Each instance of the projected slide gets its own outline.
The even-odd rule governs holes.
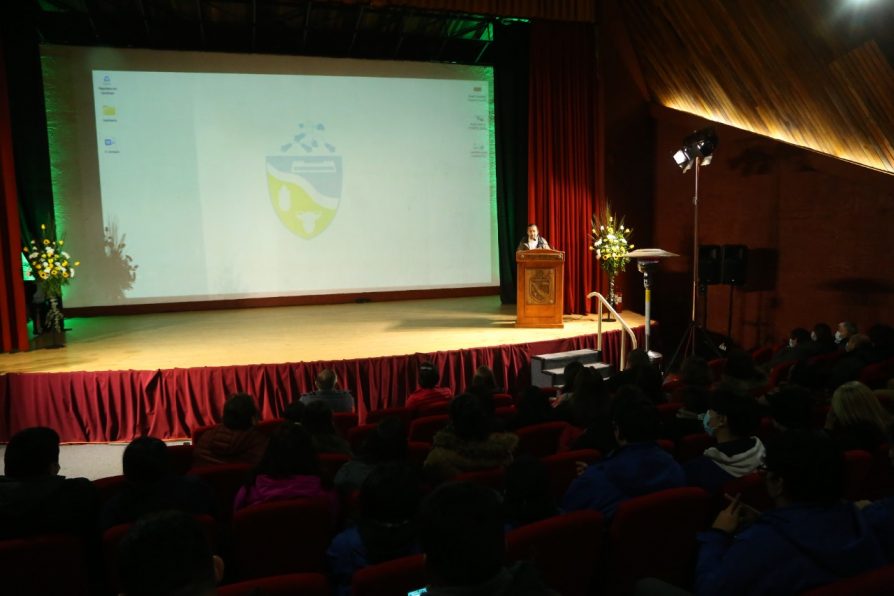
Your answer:
[[[204,55],[125,51],[126,60],[90,55],[122,51],[75,49],[73,56],[59,52],[44,58],[48,119],[73,133],[50,139],[55,170],[54,195],[69,244],[94,246],[94,258],[83,258],[79,281],[66,294],[67,306],[488,286],[497,285],[492,84],[489,69],[412,64],[288,58],[240,57],[238,65],[226,65],[226,54],[177,64],[176,59]],[[85,80],[77,81],[77,70],[69,66],[82,59]],[[150,69],[155,54],[166,58]],[[89,114],[81,113],[88,97]]]

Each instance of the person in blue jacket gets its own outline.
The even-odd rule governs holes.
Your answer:
[[[599,510],[608,518],[613,516],[619,504],[627,499],[667,489],[685,486],[685,476],[682,468],[669,454],[656,443],[660,425],[660,419],[654,404],[635,386],[623,386],[618,392],[611,410],[615,436],[619,447],[602,460],[591,465],[570,486],[563,499],[562,510],[569,511],[589,509]]]
[[[701,595],[796,594],[810,588],[860,574],[887,564],[875,527],[884,526],[882,521],[868,519],[854,504],[840,500],[843,490],[843,455],[827,436],[807,431],[788,431],[773,438],[766,447],[766,486],[777,507],[760,515],[749,527],[741,528],[747,507],[737,498],[718,515],[711,530],[698,534],[700,546],[696,571],[696,593]]]

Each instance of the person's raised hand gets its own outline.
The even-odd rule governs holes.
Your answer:
[[[719,512],[712,525],[713,529],[719,530],[728,534],[733,534],[739,526],[740,522],[740,509],[741,511],[740,495],[737,495],[735,498],[726,508]]]

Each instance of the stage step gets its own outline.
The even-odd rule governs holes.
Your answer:
[[[612,372],[611,365],[601,362],[601,352],[597,350],[584,349],[548,354],[537,355],[532,357],[531,370],[532,385],[540,387],[550,387],[564,384],[564,367],[571,362],[578,361],[585,366],[598,370],[603,377],[607,378]]]

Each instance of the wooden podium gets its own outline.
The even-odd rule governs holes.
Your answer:
[[[516,253],[517,271],[517,316],[516,327],[546,327],[559,328],[563,327],[564,252],[546,249],[521,250]]]

